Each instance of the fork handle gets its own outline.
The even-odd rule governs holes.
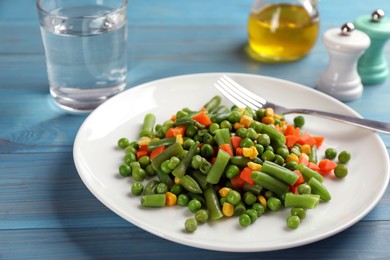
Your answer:
[[[314,115],[330,119],[337,121],[346,123],[361,127],[372,130],[380,132],[387,134],[390,134],[390,123],[383,122],[372,120],[341,115],[327,112],[307,109],[286,109],[283,114],[287,114],[298,113],[305,114]]]

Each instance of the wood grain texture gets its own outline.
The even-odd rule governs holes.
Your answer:
[[[45,59],[35,4],[35,0],[0,0],[0,259],[200,259],[268,259],[273,258],[322,259],[347,258],[366,259],[370,258],[385,259],[390,255],[390,193],[388,189],[380,202],[365,218],[350,228],[334,236],[306,246],[272,252],[244,254],[235,254],[196,249],[171,242],[150,234],[124,220],[111,211],[93,196],[82,182],[74,166],[72,150],[75,136],[86,116],[68,115],[54,106],[49,96]],[[246,22],[253,0],[198,1],[182,0],[130,0],[128,11],[129,50],[128,55],[129,65],[127,88],[153,80],[176,75],[209,72],[238,72],[270,76],[288,80],[313,88],[322,72],[326,69],[329,58],[320,36],[310,55],[297,62],[280,64],[261,64],[249,59],[243,51],[247,41]],[[319,9],[321,14],[320,33],[354,19],[358,16],[368,14],[376,8],[383,8],[386,14],[390,12],[388,0],[354,1],[325,0],[320,2]],[[365,117],[390,122],[390,79],[382,84],[365,87],[362,98],[346,104]],[[390,152],[390,136],[380,135],[386,146]],[[385,57],[390,62],[390,43],[385,48]],[[365,195],[363,190],[357,197]]]

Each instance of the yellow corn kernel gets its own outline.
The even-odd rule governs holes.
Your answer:
[[[148,145],[151,140],[151,138],[144,136],[143,138],[142,136],[138,142],[138,145]]]
[[[280,130],[283,134],[286,130],[287,128],[287,126],[285,123],[284,125],[282,121],[282,127],[281,125]]]
[[[293,153],[292,153],[288,155],[286,159],[286,163],[293,161],[297,162],[298,163],[299,163],[299,159],[297,155]]]
[[[177,201],[177,196],[173,193],[168,191],[165,193],[166,199],[166,205],[168,206],[172,206],[176,205]]]
[[[302,157],[306,159],[308,161],[309,160],[309,156],[305,153],[301,153],[300,157]]]
[[[255,171],[260,171],[262,169],[262,165],[257,163],[252,162],[248,162],[247,165],[249,168]]]
[[[177,134],[176,137],[176,142],[182,144],[183,144],[184,141],[182,135],[181,134]]]
[[[311,149],[310,145],[306,144],[305,144],[301,146],[300,150],[301,152],[306,154],[309,155],[311,154]]]
[[[270,117],[266,116],[262,118],[261,121],[263,123],[268,125],[270,124],[274,124],[275,122],[274,118],[272,117]]]
[[[180,184],[180,178],[176,177],[174,179],[174,183],[176,184]]]
[[[236,130],[242,128],[246,127],[245,126],[245,125],[238,122],[236,122],[233,124],[233,128]]]
[[[228,192],[232,190],[232,189],[228,187],[224,187],[220,189],[219,188],[218,192],[220,196],[220,197],[225,198],[227,196]]]
[[[253,118],[250,118],[252,117],[246,115],[242,115],[239,122],[245,126],[246,128],[250,128],[249,127],[253,120]]]
[[[260,195],[258,195],[257,198],[259,203],[265,208],[267,207],[267,202],[264,196]]]
[[[282,120],[280,119],[282,119],[282,115],[278,114],[274,114],[273,118],[274,117],[276,119]]]
[[[231,204],[227,202],[224,202],[223,204],[222,211],[223,215],[227,217],[229,217],[233,216],[234,212],[234,206]]]
[[[269,107],[268,106],[265,110],[265,116],[268,117],[274,117],[274,112],[273,108]]]
[[[258,152],[256,148],[253,146],[249,147],[248,149],[248,147],[244,147],[243,150],[243,156],[252,159],[256,158],[258,156]]]
[[[239,108],[238,111],[240,114],[241,115],[245,112],[245,108]]]

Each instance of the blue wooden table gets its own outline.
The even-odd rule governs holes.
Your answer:
[[[50,100],[45,61],[34,0],[0,0],[0,7],[0,259],[132,259],[141,258],[200,259],[279,258],[388,258],[390,254],[390,194],[388,190],[377,206],[361,221],[344,231],[327,239],[301,247],[271,252],[238,254],[204,250],[185,246],[168,241],[148,233],[122,219],[107,208],[91,194],[79,177],[73,162],[72,151],[75,135],[86,116],[69,115],[54,107]],[[153,80],[176,75],[205,72],[239,72],[270,76],[288,80],[313,88],[328,63],[328,54],[320,38],[309,56],[297,62],[281,64],[261,64],[248,59],[242,50],[247,41],[246,24],[252,0],[199,1],[179,0],[129,0],[129,57],[128,88]],[[321,36],[327,29],[336,27],[361,15],[368,14],[376,8],[381,8],[390,13],[389,0],[352,1],[324,0],[319,5],[321,16]],[[365,117],[390,122],[390,79],[380,85],[365,87],[363,97],[346,104]],[[389,151],[390,136],[380,135]],[[390,44],[385,46],[386,58],[390,62]],[[363,190],[356,198],[365,194]]]

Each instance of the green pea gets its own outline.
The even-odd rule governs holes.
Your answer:
[[[294,123],[294,126],[297,127],[302,128],[304,126],[305,122],[305,120],[303,116],[297,116],[293,119]]]
[[[228,120],[224,120],[220,123],[220,127],[223,128],[228,128],[226,129],[232,130],[232,126],[231,124]]]
[[[228,121],[233,124],[239,121],[241,117],[241,115],[239,111],[233,111],[229,114],[228,119]]]
[[[201,165],[202,161],[203,158],[199,155],[196,155],[192,158],[191,163],[191,167],[195,169],[199,169],[200,165]]]
[[[278,154],[276,154],[273,161],[277,164],[280,165],[284,165],[284,158]]]
[[[238,166],[234,165],[229,165],[226,170],[225,174],[227,178],[231,179],[237,176],[238,175],[240,170]]]
[[[177,183],[173,184],[171,188],[171,192],[177,196],[179,196],[179,194],[183,193],[183,186],[182,186],[179,184],[175,184]]]
[[[227,202],[228,202],[233,205],[237,205],[241,200],[241,195],[238,191],[234,190],[230,190],[227,195],[226,198]]]
[[[213,123],[209,126],[209,130],[211,134],[214,134],[216,130],[220,129],[220,128],[219,124],[215,123]]]
[[[264,196],[267,200],[268,199],[275,196],[275,193],[271,191],[268,190],[264,192]]]
[[[236,135],[243,139],[244,137],[245,139],[246,135],[247,129],[245,128],[240,128],[236,130]]]
[[[200,209],[201,209],[202,206],[200,201],[195,199],[191,199],[193,200],[190,200],[188,204],[188,209],[191,211],[189,212],[195,213]]]
[[[188,232],[192,232],[196,231],[197,227],[197,222],[195,218],[190,218],[185,221],[185,230]]]
[[[272,211],[276,211],[280,209],[282,205],[281,200],[279,198],[275,197],[272,197],[267,200],[267,207]]]
[[[155,170],[151,164],[149,164],[145,169],[146,174],[149,176],[154,176],[156,175],[156,171]]]
[[[208,144],[203,144],[203,145],[200,151],[201,156],[206,157],[204,158],[209,158],[213,156],[214,154],[214,149],[212,145]]]
[[[252,222],[251,218],[248,214],[244,213],[242,214],[241,214],[239,218],[239,222],[240,226],[244,227],[248,227]]]
[[[293,146],[290,150],[290,152],[296,154],[298,157],[301,156],[300,146],[298,145]]]
[[[158,184],[156,188],[156,192],[159,194],[164,194],[168,191],[168,187],[164,182],[163,184],[162,182]]]
[[[188,113],[184,111],[181,110],[176,113],[176,117],[177,119],[188,116]]]
[[[346,151],[342,151],[338,156],[338,160],[341,164],[345,164],[350,160],[351,156],[351,154],[350,153]]]
[[[255,202],[252,206],[252,209],[255,209],[257,212],[259,217],[263,215],[265,211],[265,207],[261,204],[256,202],[256,204]]]
[[[173,156],[169,159],[169,163],[168,161],[167,165],[170,170],[174,170],[180,162],[180,159],[178,158],[179,157]]]
[[[328,159],[332,160],[336,158],[337,154],[337,153],[336,149],[332,148],[327,148],[325,151],[325,157]]]
[[[261,108],[256,111],[256,116],[257,116],[259,121],[261,121],[262,118],[265,117],[266,111],[264,108]]]
[[[290,170],[294,171],[294,169],[295,171],[298,165],[298,163],[294,161],[291,161],[287,163],[286,162],[285,167],[288,168]]]
[[[127,153],[126,155],[125,153],[124,159],[124,163],[125,163],[129,165],[133,162],[137,161],[136,154],[134,153]]]
[[[172,170],[169,166],[170,162],[169,160],[168,160],[164,160],[166,161],[163,161],[160,167],[160,169],[166,174],[168,174],[173,171]]]
[[[146,168],[150,163],[150,159],[149,156],[145,155],[147,156],[142,156],[142,157],[138,159],[138,161],[140,164],[142,168]]]
[[[281,156],[285,159],[287,158],[290,152],[289,151],[287,147],[280,147],[276,150],[276,154],[280,155]]]
[[[188,138],[184,141],[183,146],[183,148],[187,150],[195,143],[195,141],[189,138]]]
[[[118,140],[117,145],[119,148],[124,149],[128,147],[130,143],[128,139],[123,137],[124,138],[121,138]]]
[[[253,141],[255,141],[256,140],[258,135],[256,131],[254,130],[256,129],[250,128],[247,129],[246,137],[252,140]]]
[[[197,134],[198,130],[195,126],[190,126],[186,128],[186,136],[192,138]]]
[[[274,151],[273,153],[271,150],[267,150],[261,155],[261,159],[265,161],[267,160],[269,161],[273,161],[275,157]]]
[[[240,146],[241,148],[245,147],[249,147],[254,146],[254,143],[250,138],[246,137],[245,138],[241,140]]]
[[[121,166],[120,164],[119,170],[119,174],[124,177],[127,177],[131,175],[131,170],[132,170],[130,166],[127,164],[122,164]]]
[[[287,226],[291,229],[295,229],[299,227],[300,223],[300,218],[298,216],[294,215],[290,215],[287,219]]]
[[[256,149],[260,156],[261,156],[264,151],[265,150],[263,145],[259,144],[256,144],[254,145]]]
[[[135,162],[132,162],[129,164],[132,169],[132,171],[133,171],[138,168],[141,168],[140,163],[137,161],[133,161]]]
[[[298,187],[298,193],[301,194],[311,194],[311,188],[308,184],[304,183],[302,185],[301,183]]]
[[[146,178],[146,174],[145,170],[139,167],[140,168],[134,168],[136,169],[132,170],[132,175],[134,180],[138,181],[142,181]]]
[[[197,222],[202,223],[206,223],[208,221],[209,217],[209,215],[207,211],[203,209],[198,210],[195,214],[195,220],[196,218]]]
[[[305,218],[306,216],[306,212],[304,208],[292,208],[291,211],[291,215],[294,216],[298,216],[301,220]]]
[[[348,174],[348,168],[343,164],[339,163],[335,168],[334,171],[334,175],[338,178],[343,178],[347,176]]]
[[[131,192],[134,196],[138,196],[142,194],[144,187],[142,183],[140,182],[134,182],[131,187]]]
[[[252,128],[257,132],[255,133],[260,133],[262,129],[262,124],[260,122],[256,121],[252,121],[251,125],[250,123],[250,128]]]
[[[254,209],[247,209],[245,213],[250,216],[251,220],[251,223],[254,223],[258,218],[259,217],[257,211]]]
[[[130,146],[127,146],[125,150],[125,154],[131,153],[136,154],[137,150],[134,146],[128,145]]]
[[[189,198],[187,194],[180,194],[177,198],[177,204],[180,206],[188,206],[189,200]]]
[[[246,205],[253,205],[257,200],[257,196],[255,195],[251,192],[245,192],[243,196],[243,200]]]
[[[206,133],[203,137],[203,143],[212,145],[216,143],[215,142],[214,136],[209,133]]]
[[[263,145],[265,147],[269,146],[271,142],[270,137],[268,134],[263,134],[259,135],[257,139],[257,143]]]

